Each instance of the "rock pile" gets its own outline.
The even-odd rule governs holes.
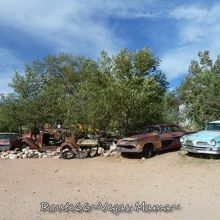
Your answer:
[[[17,149],[9,151],[4,151],[0,152],[0,159],[12,159],[10,160],[17,159],[38,158],[47,158],[60,159],[61,157],[60,153],[60,149],[59,147],[56,151],[52,151],[48,150],[44,152],[40,152],[36,150],[33,150],[28,147],[24,148],[22,150],[17,148]],[[88,149],[88,154],[90,157],[99,156],[109,157],[110,156],[117,156],[121,154],[115,149],[111,149],[107,151],[102,148],[103,147],[100,147],[96,148]]]
[[[57,151],[52,151],[48,150],[45,152],[40,152],[36,150],[33,150],[28,147],[21,149],[16,149],[12,151],[4,151],[0,152],[0,158],[3,159],[18,159],[35,158],[50,158],[59,159],[60,157],[59,149],[55,150]]]

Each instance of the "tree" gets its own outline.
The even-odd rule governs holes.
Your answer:
[[[86,81],[81,84],[79,88],[79,99],[81,102],[79,108],[84,118],[82,123],[86,123],[103,130],[109,130],[118,129],[125,133],[129,130],[134,129],[147,123],[152,123],[162,121],[162,99],[167,85],[165,75],[158,71],[157,68],[159,64],[159,60],[147,49],[145,48],[136,52],[131,52],[126,49],[122,49],[118,54],[110,58],[106,52],[102,52],[98,63],[99,67],[97,71],[89,76]]]
[[[180,86],[178,90],[187,107],[188,111],[188,117],[195,123],[198,128],[202,127],[209,121],[218,119],[220,116],[220,92],[219,88],[220,80],[220,60],[219,55],[214,64],[209,55],[208,51],[198,53],[199,58],[199,62],[194,60],[191,63],[188,74],[183,81]]]
[[[76,127],[79,125],[101,131],[111,131],[115,129],[125,133],[129,130],[134,129],[147,123],[161,122],[163,118],[163,98],[167,88],[167,82],[165,74],[158,69],[160,62],[158,58],[153,55],[149,49],[145,48],[134,52],[124,49],[120,50],[119,53],[111,57],[106,52],[102,52],[98,62],[82,56],[74,56],[70,54],[63,53],[57,56],[47,56],[41,61],[36,61],[26,65],[24,74],[16,72],[11,84],[14,93],[4,99],[1,109],[13,111],[13,119],[16,125],[20,127],[23,125],[30,127],[43,125],[46,123],[53,125],[62,124],[67,127]],[[10,114],[4,114],[4,118],[10,117]]]

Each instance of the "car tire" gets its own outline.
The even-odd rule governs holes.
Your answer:
[[[69,159],[67,160],[72,159],[76,157],[76,151],[75,153],[72,149],[68,148],[65,148],[65,149],[61,151],[61,158],[65,159]]]
[[[142,152],[142,157],[145,158],[151,158],[154,154],[154,149],[152,145],[145,145]]]
[[[76,157],[78,159],[84,159],[88,157],[88,152],[86,150],[82,150],[82,151],[77,152]]]

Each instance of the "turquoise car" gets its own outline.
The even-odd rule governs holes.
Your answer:
[[[188,152],[193,153],[212,154],[216,154],[214,155],[220,154],[220,121],[212,121],[214,122],[209,122],[206,126],[204,130],[192,134],[181,136],[180,140],[182,147],[181,149]]]

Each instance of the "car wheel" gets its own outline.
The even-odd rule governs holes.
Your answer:
[[[61,153],[61,158],[66,159],[74,159],[72,158],[76,157],[76,153],[71,149],[67,149],[69,148],[62,150]]]
[[[154,153],[153,146],[151,145],[148,145],[144,146],[142,153],[142,157],[144,158],[148,158],[152,157]]]
[[[89,153],[90,158],[91,157],[95,157],[97,154],[97,149],[92,149]]]
[[[84,159],[88,157],[88,152],[85,150],[81,150],[83,151],[79,151],[76,155],[76,158],[79,159]]]
[[[22,143],[21,148],[23,148],[21,149],[26,148],[30,146],[26,143]]]

